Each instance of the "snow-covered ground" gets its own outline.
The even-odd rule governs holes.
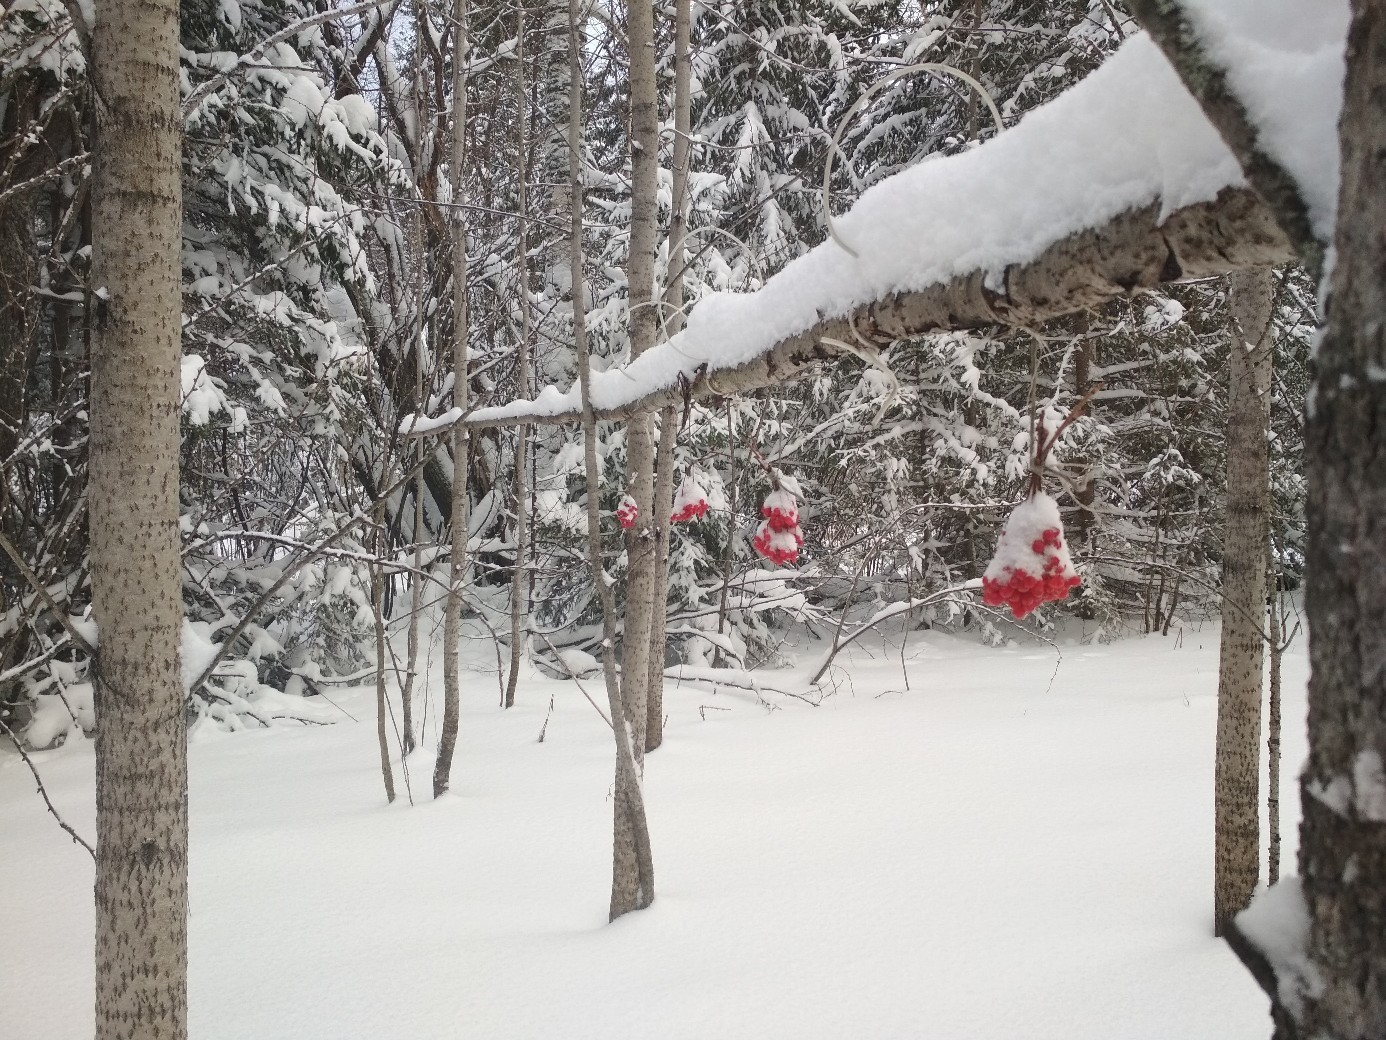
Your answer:
[[[994,649],[935,633],[912,633],[903,655],[878,641],[844,656],[837,693],[817,708],[789,699],[770,712],[749,695],[690,683],[669,690],[667,745],[649,758],[646,780],[659,889],[655,906],[608,927],[611,737],[572,682],[527,681],[513,710],[499,711],[494,674],[468,682],[453,794],[437,803],[383,805],[368,691],[338,699],[361,722],[202,739],[192,745],[191,1029],[197,1040],[425,1040],[429,1038],[832,1038],[1259,1040],[1270,1032],[1265,999],[1228,950],[1210,937],[1212,788],[1217,632],[1211,627],[1107,645],[1062,644],[1062,661],[1044,644]],[[14,1040],[64,1040],[91,1034],[91,861],[47,818],[27,772],[12,754],[0,756],[0,1034]],[[86,835],[93,835],[91,745],[84,743],[37,757],[54,801]],[[1286,660],[1285,863],[1292,870],[1307,668],[1301,643]],[[802,646],[803,670],[766,675],[778,687],[802,683],[823,648]],[[430,761],[411,763],[416,796],[426,791]],[[544,742],[537,741],[551,697],[554,705]]]

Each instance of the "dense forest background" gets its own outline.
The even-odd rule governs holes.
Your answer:
[[[449,148],[455,61],[447,8],[390,1],[341,10],[290,1],[190,0],[181,7],[181,54],[185,99],[181,516],[184,598],[194,664],[189,721],[233,728],[313,715],[312,697],[376,670],[374,580],[387,626],[401,629],[445,592],[453,482],[463,478],[468,504],[467,637],[491,638],[550,673],[597,650],[600,613],[585,555],[581,431],[561,425],[476,431],[459,468],[448,436],[402,437],[401,421],[452,405],[453,282],[447,251],[451,215],[466,216],[469,404],[501,403],[575,381],[565,126],[570,89],[566,4],[471,4],[464,161],[454,194]],[[692,400],[679,416],[672,480],[690,479],[711,509],[671,531],[667,664],[744,668],[777,662],[786,625],[801,620],[827,634],[844,609],[926,596],[976,579],[1028,476],[1030,403],[1058,418],[1088,396],[1047,466],[1068,525],[1082,591],[1027,622],[1041,631],[1063,612],[1086,619],[1093,637],[1165,629],[1175,615],[1215,613],[1220,589],[1228,407],[1227,285],[1214,278],[1119,302],[1043,332],[958,333],[895,343],[886,362],[849,361],[809,379],[732,398]],[[958,77],[907,68],[924,61],[949,65],[980,81],[1008,126],[1094,69],[1136,27],[1118,5],[1099,0],[840,3],[728,0],[693,7],[684,299],[753,288],[826,237],[825,206],[837,211],[894,171],[975,146],[996,132],[986,103]],[[89,663],[64,620],[89,613],[85,501],[89,331],[103,304],[90,282],[89,153],[98,106],[67,8],[53,0],[17,0],[0,23],[0,460],[0,533],[0,703],[10,726],[36,748],[92,725]],[[628,358],[631,115],[623,8],[595,5],[582,25],[584,315],[595,368]],[[1295,587],[1303,558],[1302,408],[1315,293],[1308,278],[1291,268],[1275,275],[1271,565],[1282,587]],[[687,307],[667,302],[675,156],[673,8],[655,18],[660,129],[656,295],[663,329]],[[762,498],[785,477],[801,492],[804,546],[795,567],[775,571],[752,548]],[[920,623],[979,629],[999,641],[1012,623],[961,591],[919,609]],[[615,537],[628,446],[622,422],[599,428],[603,523]],[[620,580],[626,556],[609,536],[607,571]],[[820,180],[835,136],[839,141],[827,194]]]

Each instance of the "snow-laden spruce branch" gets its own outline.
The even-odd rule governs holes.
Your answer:
[[[592,373],[591,397],[598,418],[616,418],[710,394],[731,395],[794,379],[818,365],[853,353],[841,344],[880,344],[928,333],[1003,325],[1034,328],[1057,317],[1172,281],[1289,261],[1295,254],[1274,216],[1246,182],[1236,159],[1148,35],[1135,36],[1089,78],[976,149],[911,168],[868,190],[837,224],[862,255],[854,258],[831,240],[792,262],[753,294],[710,294],[693,307],[683,332],[619,369]],[[473,428],[576,421],[582,412],[576,387],[564,393],[551,385],[531,401],[434,417],[406,416],[399,429],[404,436],[436,433],[462,421]]]
[[[262,60],[272,47],[299,34],[324,23],[370,12],[387,4],[390,0],[368,0],[347,7],[323,11],[300,19],[265,39],[250,51],[236,60],[230,67],[200,84],[182,103],[181,112],[185,120],[190,119],[209,95],[223,87],[232,76]]]

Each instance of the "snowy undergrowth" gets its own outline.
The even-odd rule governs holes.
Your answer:
[[[994,649],[936,633],[912,633],[905,649],[908,691],[898,645],[864,640],[841,655],[837,692],[817,708],[787,698],[769,712],[750,694],[688,683],[669,689],[666,745],[648,760],[647,788],[660,894],[653,908],[606,926],[612,754],[608,729],[571,682],[527,680],[512,711],[499,711],[494,674],[468,680],[453,794],[438,803],[383,805],[367,689],[335,698],[362,722],[211,737],[192,744],[191,1029],[200,1040],[651,1037],[666,1038],[1080,1038],[1261,1040],[1268,1028],[1265,997],[1224,946],[1210,937],[1212,802],[1216,628],[1099,646],[1062,644],[1063,663],[1043,644]],[[25,768],[0,756],[0,871],[7,893],[0,971],[5,1036],[36,1040],[91,1034],[91,864],[45,814]],[[56,803],[87,836],[93,833],[91,745],[78,742],[36,757]],[[1303,652],[1286,659],[1286,866],[1294,852],[1293,775],[1303,758]],[[758,674],[765,685],[793,689],[820,660],[822,643],[801,646],[802,670]],[[426,752],[411,761],[416,797],[430,772]],[[552,696],[545,742],[536,741]]]

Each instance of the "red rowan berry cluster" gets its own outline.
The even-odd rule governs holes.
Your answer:
[[[760,512],[764,518],[753,540],[753,546],[759,554],[778,565],[796,562],[804,539],[799,526],[799,518],[796,501],[793,495],[783,490],[776,490],[766,497]]]
[[[1023,618],[1043,603],[1062,600],[1080,583],[1062,536],[1062,529],[1057,504],[1044,493],[1036,493],[1015,509],[1002,532],[994,555],[982,579],[984,603],[989,606],[1009,606],[1016,618]]]

